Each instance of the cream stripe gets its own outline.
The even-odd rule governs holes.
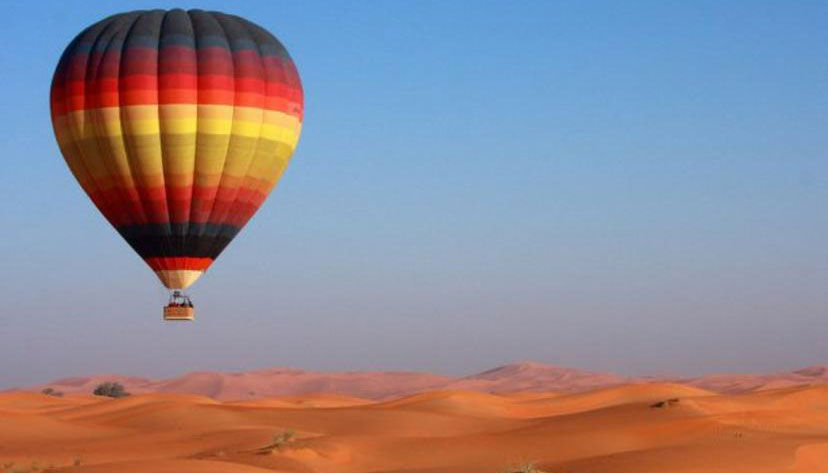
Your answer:
[[[179,289],[185,289],[194,283],[203,273],[203,271],[197,270],[186,270],[179,269],[175,270],[160,270],[155,272],[165,287],[172,290]]]

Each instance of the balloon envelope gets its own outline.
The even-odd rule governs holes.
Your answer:
[[[298,73],[287,51],[276,38],[260,26],[239,17],[216,12],[173,10],[132,11],[109,17],[85,29],[68,45],[55,71],[51,91],[51,114],[57,142],[71,171],[98,209],[171,290],[187,288],[207,269],[261,205],[283,173],[299,138],[303,113],[303,94]]]

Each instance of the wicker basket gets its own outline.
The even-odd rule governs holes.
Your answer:
[[[193,307],[175,306],[166,306],[163,311],[164,319],[168,321],[190,321],[194,320],[194,316],[195,312]]]

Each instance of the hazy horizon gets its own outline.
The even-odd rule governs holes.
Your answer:
[[[56,378],[37,380],[31,384],[10,386],[0,385],[0,390],[7,389],[28,388],[36,386],[49,384],[67,379],[92,377],[123,376],[134,378],[145,378],[153,381],[174,379],[197,373],[219,373],[226,374],[251,373],[274,370],[286,370],[299,372],[327,374],[352,373],[417,373],[437,375],[456,379],[483,374],[496,369],[506,369],[517,366],[524,365],[539,365],[564,369],[572,369],[586,373],[592,373],[596,375],[615,375],[633,380],[640,378],[694,379],[712,375],[770,375],[791,373],[800,369],[818,366],[828,366],[824,363],[817,365],[802,366],[781,371],[767,372],[753,372],[715,371],[694,375],[675,372],[641,373],[629,374],[581,369],[571,366],[556,365],[552,363],[546,363],[535,360],[515,360],[510,362],[494,365],[466,372],[446,372],[410,369],[406,370],[379,369],[351,370],[346,369],[338,370],[322,370],[307,369],[290,366],[277,366],[261,367],[254,369],[230,370],[198,370],[182,372],[161,376],[150,376],[139,373],[106,372],[98,373],[80,373],[70,374]]]
[[[0,242],[0,388],[34,384],[68,376],[108,373],[161,377],[200,370],[243,371],[279,366],[311,370],[403,370],[465,375],[520,359],[624,375],[786,371],[827,362],[828,309],[828,132],[828,2],[483,2],[291,3],[202,1],[197,7],[242,15],[274,32],[292,55],[304,85],[306,108],[303,134],[288,171],[259,212],[190,292],[198,309],[194,324],[163,324],[160,311],[168,296],[153,273],[96,211],[67,168],[54,140],[48,109],[49,84],[60,53],[79,30],[112,13],[134,9],[176,6],[168,2],[124,1],[72,5],[50,0],[9,5],[0,58],[5,65],[0,172],[0,212],[5,230]]]

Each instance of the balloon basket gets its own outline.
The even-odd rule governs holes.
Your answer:
[[[194,308],[188,307],[172,307],[166,306],[163,310],[164,321],[190,321],[194,320],[194,315],[195,313]]]
[[[179,291],[175,291],[171,294],[169,302],[163,309],[163,317],[165,321],[190,321],[194,320],[195,311],[192,303],[188,296],[183,294]]]

